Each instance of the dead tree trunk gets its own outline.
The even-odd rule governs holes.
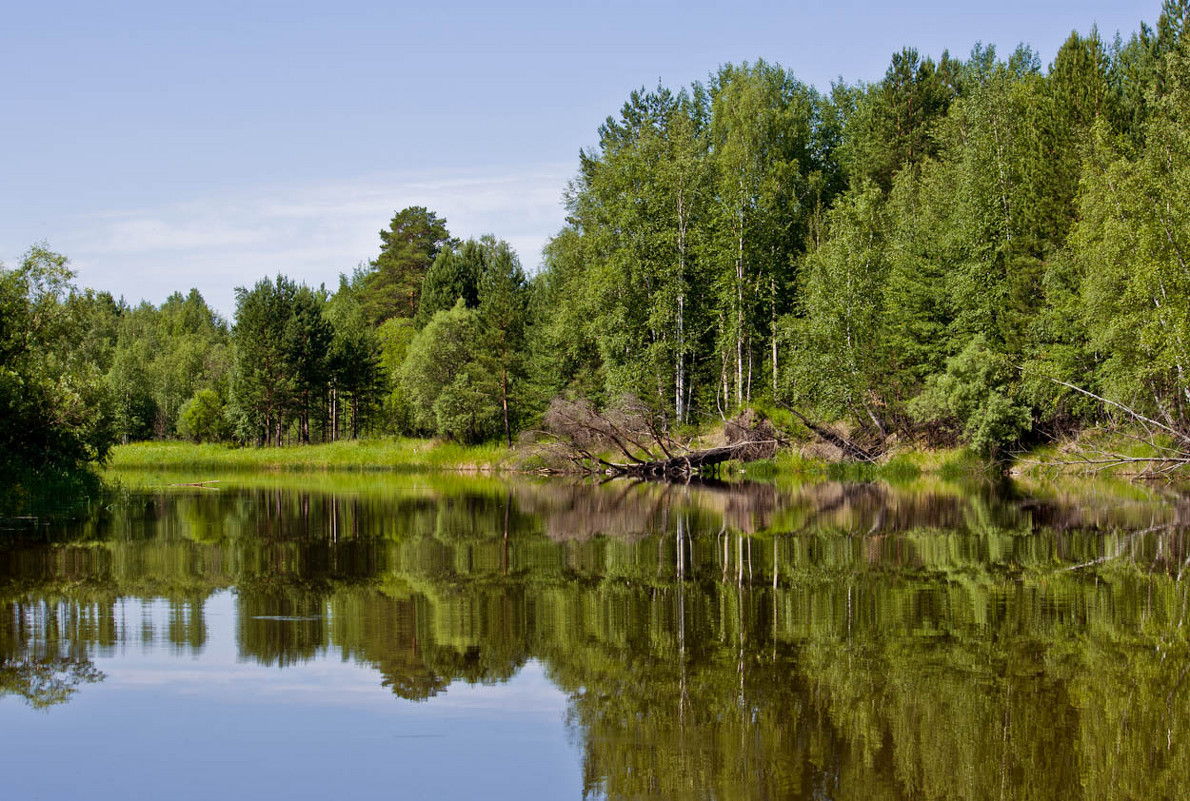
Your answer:
[[[754,455],[768,446],[774,451],[777,444],[774,440],[741,443],[694,451],[666,458],[618,463],[597,460],[603,469],[599,471],[610,475],[643,478],[687,479],[698,474],[705,468],[711,468],[728,461],[737,460],[754,460],[761,457]]]
[[[875,462],[879,455],[862,447],[833,429],[815,422],[787,404],[781,405],[792,413],[813,433],[821,439],[840,449],[846,458],[854,461]]]
[[[735,460],[748,461],[772,457],[779,442],[765,420],[745,428],[738,425],[731,429],[728,444],[704,449],[694,449],[664,432],[650,411],[638,401],[630,399],[605,412],[598,411],[588,402],[557,399],[546,416],[546,426],[552,433],[564,439],[572,454],[571,461],[581,471],[616,476],[664,479],[689,479],[704,470],[713,469],[724,462]],[[605,458],[607,450],[614,450],[624,458],[620,462]]]

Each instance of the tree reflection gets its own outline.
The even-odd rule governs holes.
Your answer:
[[[820,485],[782,492],[767,488],[517,485],[492,484],[460,495],[453,490],[325,495],[274,490],[190,496],[178,508],[162,498],[118,527],[85,543],[9,549],[0,577],[10,597],[73,598],[74,617],[48,616],[44,634],[7,633],[8,653],[27,655],[40,640],[72,643],[69,659],[127,636],[111,607],[120,597],[171,597],[169,641],[202,648],[202,597],[233,586],[238,592],[237,640],[242,658],[284,667],[333,653],[375,669],[380,684],[405,699],[428,700],[456,682],[503,682],[534,658],[570,699],[569,723],[582,747],[586,794],[619,798],[1173,798],[1190,772],[1190,649],[1185,628],[1190,542],[1177,505],[1149,505],[1141,526],[1139,507],[1096,508],[1021,497],[946,493],[901,494],[879,485]],[[60,669],[64,692],[41,691],[32,669],[23,673],[31,697],[66,698],[91,674]]]
[[[106,677],[87,656],[88,641],[103,638],[103,628],[94,624],[106,616],[93,614],[95,610],[71,605],[50,605],[46,603],[17,601],[0,604],[0,696],[11,695],[18,697],[33,708],[43,709],[67,702],[85,685],[101,681]]]
[[[0,695],[16,695],[35,709],[42,709],[66,702],[84,685],[102,681],[106,676],[89,661],[63,658],[51,658],[39,659],[6,657],[0,663]]]

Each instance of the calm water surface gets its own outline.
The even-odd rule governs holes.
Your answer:
[[[71,516],[0,522],[0,684],[0,798],[245,798],[1172,799],[1190,796],[1189,506],[1169,490],[1036,498],[1013,489],[965,491],[945,484],[897,491],[879,484],[823,484],[799,488],[565,484],[402,476],[227,477],[205,487],[166,486],[197,477],[133,475],[121,501]]]

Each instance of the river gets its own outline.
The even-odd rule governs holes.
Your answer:
[[[1168,487],[1048,490],[945,484],[674,485],[508,480],[437,475],[344,474],[203,476],[128,474],[116,499],[66,514],[0,521],[0,748],[5,766],[0,797],[19,799],[193,798],[1142,799],[1184,798],[1190,783],[1189,505]]]

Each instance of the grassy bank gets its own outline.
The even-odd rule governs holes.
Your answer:
[[[108,467],[110,471],[146,470],[191,472],[196,471],[405,471],[436,470],[458,472],[512,472],[535,467],[537,459],[530,453],[493,444],[473,446],[424,439],[402,438],[382,438],[277,448],[235,447],[223,444],[197,444],[175,441],[140,442],[114,448]],[[750,463],[728,463],[722,477],[776,483],[803,483],[821,481],[860,481],[883,480],[892,483],[912,481],[925,474],[951,480],[986,476],[991,467],[961,449],[938,451],[907,450],[877,464],[835,463],[803,454],[796,447],[781,450],[774,458]]]
[[[316,471],[342,470],[353,471],[438,470],[489,472],[513,468],[513,451],[498,445],[467,446],[430,440],[401,438],[383,438],[275,448],[236,447],[220,444],[196,444],[176,441],[140,442],[114,448],[108,468],[115,470],[147,469],[162,470]]]
[[[108,467],[110,471],[148,470],[185,472],[202,471],[312,472],[317,471],[437,471],[490,473],[532,470],[540,459],[531,453],[495,444],[468,446],[434,440],[392,437],[279,448],[235,447],[223,444],[197,444],[175,441],[140,442],[114,448]],[[961,448],[936,450],[906,448],[874,464],[840,463],[806,455],[797,446],[780,450],[772,459],[725,465],[722,477],[780,484],[801,484],[822,481],[884,481],[892,484],[910,483],[924,476],[950,481],[984,481],[998,477],[1003,467],[994,465]]]
[[[504,498],[509,477],[502,473],[468,472],[445,470],[238,470],[129,468],[108,470],[103,479],[118,492],[176,492],[187,494],[204,491],[245,490],[261,490],[390,497],[401,495],[419,496],[462,494]]]
[[[1057,477],[1070,477],[1124,479],[1156,479],[1184,482],[1190,479],[1190,465],[1186,465],[1185,446],[1164,434],[1155,435],[1141,429],[1100,429],[1090,428],[1060,442],[1036,448],[1016,459],[1010,474],[1018,478],[1051,479]]]
[[[1001,472],[997,466],[961,448],[928,450],[920,449],[903,449],[875,463],[837,462],[804,455],[795,447],[781,450],[773,458],[740,465],[733,472],[748,480],[797,484],[821,481],[882,481],[892,484],[908,484],[925,477],[957,482],[995,480]]]

